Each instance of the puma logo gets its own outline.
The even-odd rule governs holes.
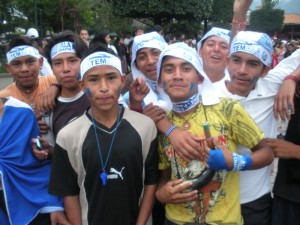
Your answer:
[[[124,168],[125,169],[125,167],[122,167],[121,171],[120,172],[113,168],[110,169],[110,173],[112,173],[116,174],[123,180],[122,172]]]

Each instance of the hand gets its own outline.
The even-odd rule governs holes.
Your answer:
[[[177,154],[185,160],[188,161],[193,160],[197,160],[201,159],[202,156],[203,158],[203,147],[200,142],[201,140],[200,138],[196,136],[185,130],[180,129],[176,127],[171,133],[169,137],[170,142]]]
[[[274,115],[277,120],[278,118],[278,114],[279,114],[281,119],[285,122],[285,119],[289,120],[291,115],[295,113],[293,98],[294,100],[294,94],[296,89],[296,85],[294,81],[290,80],[285,80],[282,84],[280,89],[276,95],[274,99],[274,107],[273,105]]]
[[[48,112],[53,111],[54,107],[55,109],[56,104],[55,102],[56,98],[60,92],[60,90],[55,85],[51,85],[48,89],[47,91],[42,94],[37,102],[36,108],[39,110]]]
[[[165,111],[159,107],[154,105],[151,103],[147,105],[143,111],[143,114],[151,118],[154,122],[155,123],[156,123],[165,117]]]
[[[232,153],[232,152],[228,150],[225,146],[220,143],[216,137],[213,137],[212,140],[216,150],[208,148],[207,144],[206,142],[206,150],[208,149],[209,151],[209,158],[207,161],[209,165],[209,169],[210,168],[214,170],[222,170],[226,169],[227,170],[231,170],[233,166]]]
[[[60,211],[57,211],[50,213],[51,223],[51,225],[72,225],[67,219],[64,213]]]
[[[33,143],[32,147],[33,149],[33,153],[36,158],[40,160],[44,160],[48,158],[50,154],[50,146],[47,140],[38,136],[37,138],[40,140],[42,146],[42,150],[39,150],[36,145],[36,141],[34,137],[32,140],[32,144]]]
[[[130,84],[129,91],[129,97],[130,105],[136,107],[134,108],[140,107],[142,106],[142,102],[144,98],[148,93],[150,90],[144,79],[140,76],[139,76]]]
[[[246,15],[248,10],[249,10],[251,3],[252,5],[253,0],[236,0],[234,1],[233,10],[233,18],[238,20],[242,20],[245,21],[246,19]]]
[[[287,141],[282,140],[273,138],[265,138],[265,139],[267,143],[272,149],[275,157],[283,158],[284,159],[288,159],[293,158],[300,159],[300,146]]]
[[[178,180],[173,180],[166,183],[162,187],[157,190],[156,195],[157,198],[160,202],[165,203],[182,203],[194,200],[197,196],[197,190],[186,192],[182,192],[187,190],[192,184],[192,182],[185,182],[184,183],[182,179],[176,179]]]
[[[49,132],[49,128],[46,123],[43,119],[43,113],[41,113],[36,116],[39,127],[39,130],[41,134],[47,134]]]

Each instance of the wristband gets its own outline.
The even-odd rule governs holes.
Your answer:
[[[242,20],[237,20],[233,18],[232,23],[233,26],[235,25],[237,27],[233,27],[233,28],[237,29],[236,33],[239,31],[244,31],[246,27],[246,21]]]
[[[296,85],[298,82],[297,77],[294,75],[289,75],[285,77],[284,80],[293,80],[295,83]]]
[[[172,125],[166,130],[165,135],[166,137],[170,137],[169,136],[172,132],[173,130],[177,128],[177,126],[173,125]]]
[[[252,165],[252,158],[248,155],[241,155],[234,153],[233,154],[233,166],[232,171],[244,171],[249,169]]]
[[[224,156],[222,150],[218,149],[214,149],[216,150],[210,150],[209,152],[209,156],[207,162],[209,166],[210,169],[215,171],[220,170],[229,170],[227,166],[227,164]]]

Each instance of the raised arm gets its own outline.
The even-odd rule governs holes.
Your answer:
[[[231,31],[231,35],[230,40],[232,41],[237,32],[242,31],[244,31],[246,26],[246,21],[247,11],[248,11],[253,0],[236,0],[234,1],[233,10],[233,17]]]

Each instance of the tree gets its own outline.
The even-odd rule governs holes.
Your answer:
[[[123,17],[128,17],[136,19],[146,18],[151,20],[155,24],[161,24],[165,21],[170,21],[174,19],[178,21],[183,20],[198,20],[200,21],[204,18],[208,18],[211,12],[212,0],[201,0],[203,1],[195,0],[181,0],[173,1],[167,0],[163,1],[159,0],[125,0],[127,1],[119,0],[112,0],[113,6],[114,4],[113,11],[116,15]]]
[[[227,28],[229,28],[232,20],[233,12],[233,6],[234,0],[214,0],[213,3],[212,8],[212,12],[208,20],[213,23],[220,27]]]
[[[280,9],[275,9],[276,5],[277,7],[278,0],[265,0],[263,5],[261,9],[253,11],[250,15],[250,25],[249,29],[261,32],[269,33],[267,34],[272,35],[276,32],[278,32],[282,29],[284,20],[284,10]]]

